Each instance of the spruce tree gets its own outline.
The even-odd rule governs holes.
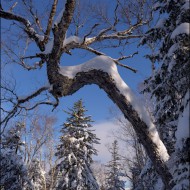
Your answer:
[[[16,154],[21,154],[23,145],[24,145],[24,142],[22,140],[22,132],[24,128],[24,127],[23,123],[19,122],[17,122],[15,126],[10,128],[6,133],[2,135],[2,144],[1,142],[2,146],[2,149],[7,149],[11,150]]]
[[[98,139],[91,129],[90,131],[92,119],[91,121],[91,116],[86,116],[85,114],[86,110],[81,99],[75,103],[73,108],[67,113],[69,116],[64,124],[61,130],[62,135],[60,138],[60,144],[57,148],[56,156],[62,161],[58,165],[58,169],[57,174],[58,172],[57,183],[55,189],[60,190],[96,190],[99,188],[91,169],[90,165],[93,163],[92,156],[97,154],[97,150],[92,146],[98,143]]]
[[[156,58],[161,66],[157,70],[154,75],[145,81],[145,92],[148,92],[152,94],[152,99],[155,100],[155,114],[154,114],[159,131],[162,138],[168,150],[169,154],[175,151],[174,145],[175,143],[175,132],[177,129],[177,123],[180,112],[183,112],[183,108],[182,101],[188,91],[189,87],[189,79],[190,67],[189,62],[190,58],[189,35],[189,27],[190,13],[189,2],[185,0],[170,0],[166,1],[162,0],[159,0],[155,5],[154,9],[159,10],[160,15],[160,19],[155,27],[149,30],[142,41],[143,44],[150,43],[160,42],[161,44],[157,53],[154,57]]]
[[[35,190],[46,190],[46,183],[45,176],[45,172],[42,168],[40,164],[40,161],[37,159],[33,159],[31,162],[28,170],[31,182],[32,182],[34,189]]]
[[[165,188],[163,183],[160,177],[156,172],[150,159],[147,159],[146,165],[145,165],[143,169],[140,173],[140,176],[138,173],[136,176],[137,182],[132,190],[164,190]],[[135,175],[135,173],[133,174]]]
[[[9,190],[29,190],[33,189],[33,187],[29,180],[27,168],[24,164],[23,159],[22,161],[22,156],[21,152],[23,143],[21,137],[21,132],[23,128],[23,127],[22,123],[17,123],[15,127],[11,127],[10,130],[8,130],[6,134],[2,136],[0,158],[0,170],[1,168],[0,175],[1,175],[0,180],[0,189]]]
[[[107,190],[124,190],[125,184],[125,182],[119,178],[123,176],[121,165],[121,160],[118,151],[119,151],[118,142],[117,140],[114,140],[113,144],[112,142],[112,147],[110,147],[109,151],[110,151],[112,159],[107,165],[108,170],[107,173],[107,177],[106,182],[107,186]]]
[[[176,190],[180,189],[185,190],[189,190],[190,188],[190,164],[189,166],[190,160],[190,143],[189,128],[190,124],[189,117],[190,104],[189,97],[189,92],[187,92],[183,102],[184,109],[183,113],[179,114],[178,125],[176,135],[177,140],[175,146],[176,150],[175,151],[172,155],[170,161],[170,165],[173,176],[173,181],[175,184],[174,188],[171,190]],[[188,99],[188,104],[187,102]]]
[[[171,157],[170,161],[171,163],[170,167],[174,178],[172,182],[174,185],[173,189],[189,189],[188,177],[189,167],[189,159],[188,155],[190,141],[188,132],[189,122],[184,122],[180,122],[182,117],[186,117],[187,121],[189,120],[189,116],[184,116],[189,104],[189,96],[190,79],[189,81],[190,66],[189,62],[190,58],[190,40],[189,36],[190,20],[190,8],[188,0],[159,0],[156,4],[154,8],[160,12],[160,19],[155,27],[149,30],[142,41],[142,44],[158,42],[160,42],[161,45],[155,57],[161,65],[157,70],[154,75],[145,81],[145,92],[151,93],[156,105],[154,114],[157,126],[161,137]],[[177,143],[179,146],[175,145],[176,141]],[[176,135],[180,133],[183,135]]]

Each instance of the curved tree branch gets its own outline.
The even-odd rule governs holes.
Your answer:
[[[50,59],[47,65],[47,69],[49,81],[53,86],[53,88],[51,92],[54,96],[59,97],[71,95],[77,91],[83,86],[92,84],[96,84],[105,91],[110,98],[120,109],[124,115],[132,125],[138,137],[144,146],[147,153],[154,164],[158,173],[159,173],[167,189],[170,189],[169,181],[170,181],[172,177],[165,163],[169,157],[166,149],[159,137],[158,133],[150,118],[146,112],[133,96],[127,86],[118,74],[116,66],[112,59],[105,56],[99,56],[84,64],[76,66],[60,68],[58,64],[55,63],[55,61]],[[145,116],[141,116],[141,114],[145,114]]]

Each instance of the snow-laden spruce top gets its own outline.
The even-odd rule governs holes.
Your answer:
[[[74,66],[68,66],[60,67],[59,73],[71,79],[75,77],[77,73],[83,72],[87,72],[93,70],[100,70],[109,74],[114,80],[114,82],[121,94],[126,97],[126,98],[137,112],[141,120],[145,122],[149,128],[149,132],[155,144],[156,143],[159,151],[162,156],[164,161],[168,160],[168,154],[166,149],[159,137],[158,133],[155,126],[151,120],[151,118],[146,109],[138,99],[132,91],[124,81],[123,81],[118,72],[117,67],[113,60],[110,57],[101,55],[103,56],[98,56],[82,64]]]

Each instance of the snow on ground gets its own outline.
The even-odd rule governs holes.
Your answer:
[[[74,78],[77,73],[83,72],[87,72],[91,70],[100,70],[105,72],[109,74],[114,80],[116,85],[119,90],[126,98],[131,104],[136,111],[137,111],[139,116],[149,127],[149,131],[151,135],[153,141],[157,144],[159,152],[162,157],[164,161],[167,161],[169,157],[166,149],[159,137],[158,133],[155,126],[152,122],[150,117],[146,109],[142,104],[136,97],[134,93],[132,91],[119,75],[116,64],[114,62],[110,57],[104,56],[98,56],[82,64],[74,66],[70,66],[60,67],[60,69],[59,73],[70,78]]]

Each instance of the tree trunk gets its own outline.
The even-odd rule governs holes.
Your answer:
[[[143,145],[157,172],[161,177],[166,189],[168,190],[172,189],[172,185],[168,183],[171,181],[172,177],[166,164],[166,160],[164,160],[159,150],[161,141],[158,135],[157,144],[153,138],[153,134],[150,129],[148,125],[141,119],[137,111],[134,109],[129,100],[127,100],[125,95],[121,93],[114,81],[113,77],[106,72],[99,70],[95,69],[87,71],[79,71],[72,79],[59,73],[59,67],[58,62],[56,63],[51,54],[47,63],[47,70],[48,78],[50,83],[53,87],[51,93],[56,97],[60,97],[64,96],[71,95],[85,85],[96,84],[106,92],[109,97],[120,109],[124,115],[127,120],[131,123],[139,139]]]

